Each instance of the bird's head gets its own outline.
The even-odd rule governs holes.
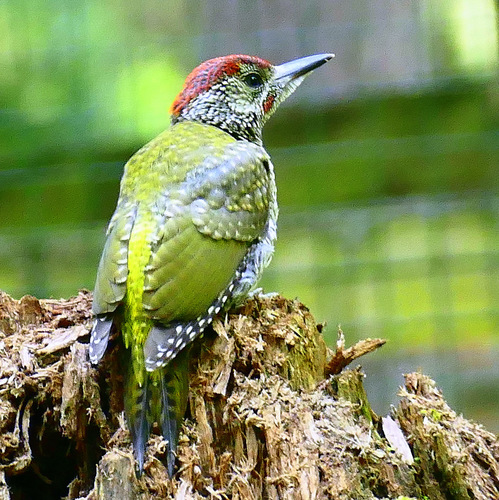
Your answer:
[[[319,54],[298,59],[276,66],[259,57],[243,55],[231,55],[208,60],[193,70],[186,80],[183,88],[171,107],[172,123],[189,120],[210,124],[222,129],[238,139],[244,139],[261,144],[262,128],[267,119],[271,116],[279,104],[295,90],[308,73],[325,63],[332,58],[333,54]]]

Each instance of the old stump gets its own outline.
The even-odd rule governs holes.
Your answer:
[[[362,384],[363,375],[360,369],[345,369],[354,359],[382,345],[383,341],[370,339],[346,349],[340,332],[336,351],[328,350],[322,338],[321,329],[304,305],[281,297],[255,298],[214,324],[214,328],[196,348],[191,365],[191,386],[189,408],[178,448],[178,470],[173,481],[168,480],[164,463],[164,443],[156,432],[150,439],[144,475],[137,479],[129,437],[122,415],[122,369],[119,360],[120,341],[117,337],[97,370],[89,364],[87,355],[91,294],[84,292],[68,300],[39,300],[29,296],[17,301],[0,292],[0,499],[60,498],[113,499],[204,498],[265,499],[371,499],[386,498],[471,499],[499,499],[499,442],[496,436],[452,411],[433,381],[419,373],[408,374],[398,407],[381,420],[371,409]]]

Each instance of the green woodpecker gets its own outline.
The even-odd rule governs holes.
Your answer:
[[[276,66],[256,56],[232,55],[208,60],[195,69],[187,78],[183,88],[171,107],[171,127],[138,151],[126,164],[117,207],[107,230],[107,238],[99,265],[93,300],[93,312],[96,317],[91,333],[89,352],[91,363],[98,363],[105,351],[113,324],[121,334],[128,358],[125,376],[124,406],[139,471],[143,469],[146,443],[153,423],[157,422],[167,443],[167,470],[172,477],[179,430],[186,408],[188,392],[187,365],[189,346],[216,317],[247,296],[270,261],[276,236],[277,202],[273,167],[268,154],[262,145],[262,127],[280,103],[295,90],[308,73],[331,59],[332,54],[317,54]]]

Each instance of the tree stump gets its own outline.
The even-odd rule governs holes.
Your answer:
[[[370,407],[362,382],[361,369],[345,369],[354,359],[382,345],[382,340],[367,340],[345,350],[341,331],[335,353],[326,347],[321,334],[322,326],[317,324],[304,305],[278,296],[253,298],[218,322],[194,348],[190,370],[191,389],[188,413],[182,429],[178,451],[178,469],[173,480],[169,480],[164,462],[166,448],[156,428],[149,441],[144,473],[137,478],[129,435],[123,418],[121,345],[119,337],[112,339],[109,350],[97,369],[88,364],[87,344],[91,321],[91,293],[83,292],[68,300],[40,300],[28,296],[17,301],[0,292],[0,499],[162,499],[232,498],[237,499],[377,499],[381,498],[454,499],[499,499],[499,442],[496,436],[452,411],[431,379],[419,373],[407,374],[399,405],[390,416],[379,418]]]

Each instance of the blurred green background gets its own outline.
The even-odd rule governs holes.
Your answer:
[[[17,298],[27,293],[42,297],[68,297],[82,287],[92,289],[106,225],[116,202],[123,165],[133,152],[168,126],[168,108],[190,70],[209,57],[233,53],[257,54],[276,63],[318,52],[335,52],[337,58],[308,78],[296,94],[286,102],[267,126],[264,140],[276,167],[281,213],[276,254],[262,286],[302,300],[327,327],[325,333],[331,346],[335,343],[337,324],[341,324],[349,344],[360,338],[379,336],[390,339],[386,347],[362,360],[369,395],[377,411],[384,413],[395,400],[402,373],[420,368],[436,379],[455,409],[499,432],[498,226],[499,218],[499,163],[498,4],[492,0],[335,0],[296,1],[188,0],[126,2],[122,0],[2,0],[0,8],[0,288]]]

